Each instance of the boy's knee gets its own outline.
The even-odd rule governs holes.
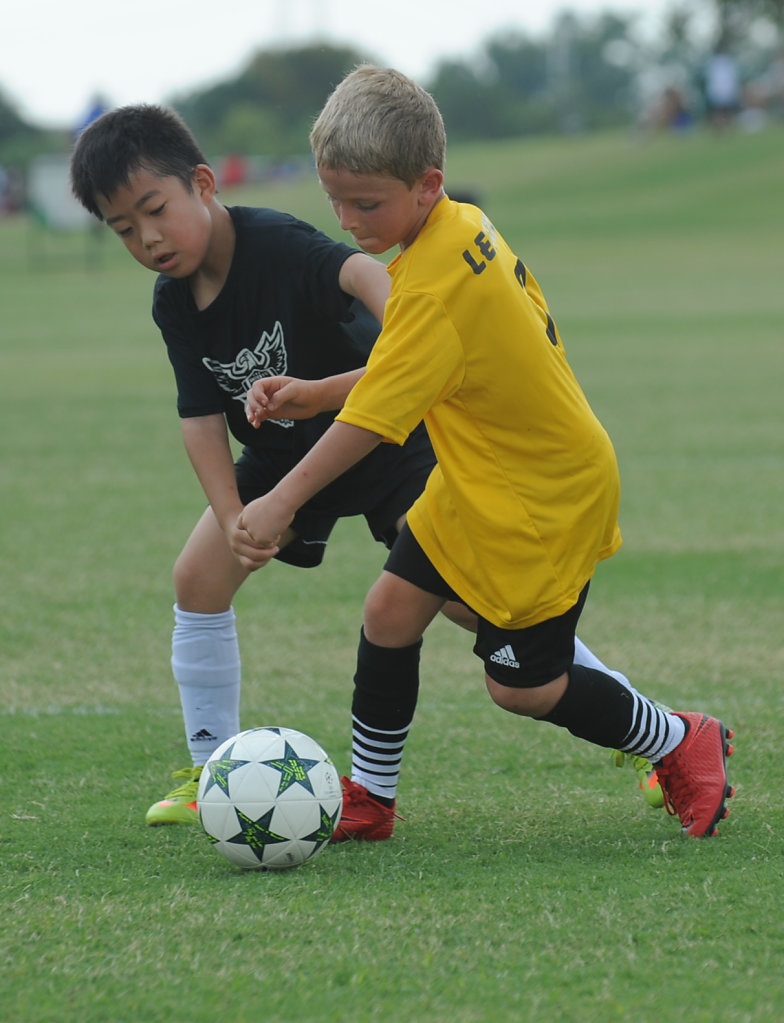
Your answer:
[[[205,588],[203,583],[202,576],[197,560],[189,556],[187,546],[177,558],[174,564],[172,574],[174,590],[177,604],[183,609],[194,610]]]
[[[486,685],[490,696],[499,707],[512,713],[533,718],[541,718],[548,714],[561,699],[568,683],[568,674],[563,675],[545,685],[529,688],[518,688],[501,685],[489,676],[485,676]]]
[[[391,573],[384,571],[369,592],[365,600],[363,622],[365,634],[370,642],[383,647],[403,647],[418,642],[427,626],[443,605],[443,599],[420,589],[412,584]]]
[[[187,544],[173,565],[173,581],[176,603],[181,609],[193,612],[209,614],[219,613],[228,609],[235,594],[249,574],[236,560],[227,558],[204,559]]]
[[[385,586],[383,578],[375,583],[366,596],[364,607],[363,618],[365,633],[370,636],[380,636],[385,635],[395,617],[399,612],[395,599],[389,588]],[[379,645],[390,645],[376,640],[371,640]]]
[[[179,598],[182,592],[190,588],[192,576],[192,571],[189,560],[183,551],[174,562],[172,573],[172,579],[175,592],[178,598],[178,604]]]

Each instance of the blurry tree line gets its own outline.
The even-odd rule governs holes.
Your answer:
[[[720,45],[732,50],[748,80],[763,74],[784,39],[784,0],[674,0],[657,41],[640,39],[637,16],[606,11],[588,17],[564,10],[544,37],[534,37],[520,30],[486,38],[469,57],[442,60],[422,85],[432,92],[442,109],[450,140],[516,137],[565,131],[589,131],[626,125],[640,118],[651,92],[665,87],[667,74],[677,75],[697,106],[700,100],[700,73],[711,50]],[[213,86],[168,99],[183,116],[210,157],[235,153],[262,157],[274,164],[307,152],[308,129],[328,94],[346,72],[367,56],[350,47],[316,42],[294,48],[260,50],[235,76]],[[25,123],[0,93],[0,164],[22,164],[37,153],[69,148],[72,140],[37,130]]]

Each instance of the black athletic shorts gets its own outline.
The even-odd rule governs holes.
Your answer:
[[[291,527],[298,536],[276,555],[277,560],[302,568],[318,566],[322,561],[329,536],[337,520],[343,517],[363,515],[374,538],[391,548],[397,535],[397,523],[423,491],[427,478],[436,462],[424,425],[419,425],[402,447],[392,443],[383,443],[356,465],[319,492],[296,513]],[[270,491],[293,467],[295,460],[289,452],[272,449],[257,450],[246,447],[234,465],[240,499],[244,505]]]
[[[486,674],[501,685],[517,688],[534,688],[548,683],[566,672],[574,661],[574,641],[577,625],[589,588],[587,583],[574,606],[562,615],[523,629],[511,630],[503,629],[477,615],[477,636],[473,651],[484,663]],[[383,568],[426,591],[449,600],[461,600],[435,569],[409,528],[405,524]]]

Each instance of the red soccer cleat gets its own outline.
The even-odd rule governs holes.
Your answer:
[[[341,780],[343,791],[343,804],[341,817],[330,840],[332,843],[350,840],[381,841],[391,838],[393,832],[395,819],[404,820],[393,808],[389,808],[375,800],[365,787],[344,776]]]
[[[668,754],[656,766],[667,812],[679,816],[684,833],[696,837],[711,837],[718,833],[716,825],[730,813],[724,802],[733,796],[735,790],[727,781],[725,758],[733,753],[733,748],[728,741],[734,734],[718,719],[699,713],[674,713],[687,723],[687,732],[682,742],[672,753]]]

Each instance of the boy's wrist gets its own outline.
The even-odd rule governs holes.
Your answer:
[[[319,380],[318,397],[319,408],[323,411],[336,411],[342,409],[348,395],[356,382],[364,373],[364,366],[355,370]]]
[[[323,378],[311,381],[312,392],[315,394],[313,405],[316,410],[316,414],[330,410],[335,407],[330,394],[329,382],[329,378]]]
[[[243,509],[241,502],[237,507],[230,510],[225,510],[219,515],[215,513],[221,529],[227,536],[231,534],[236,527],[237,521]]]
[[[303,502],[297,503],[292,492],[292,487],[283,480],[276,485],[266,496],[267,504],[276,520],[289,524]]]

